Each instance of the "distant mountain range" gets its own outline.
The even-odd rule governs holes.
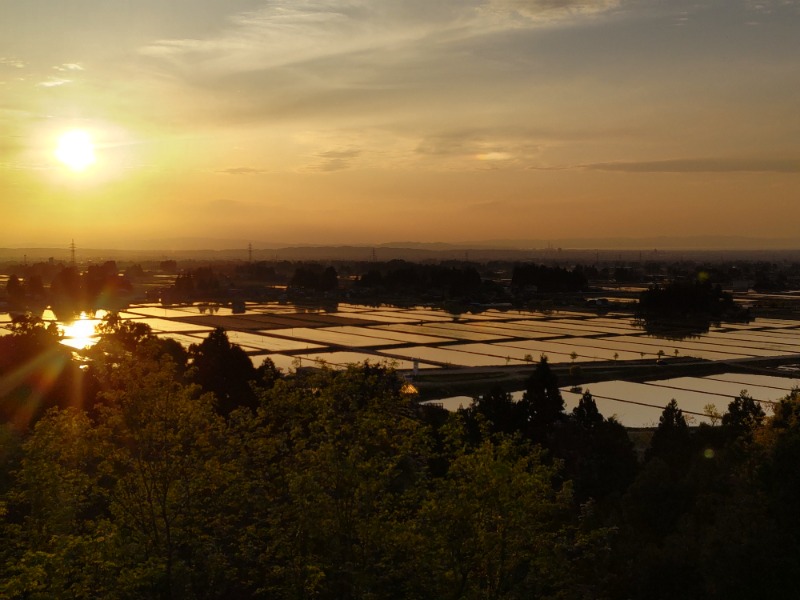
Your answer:
[[[740,236],[695,236],[673,237],[662,236],[657,237],[578,238],[528,239],[496,239],[466,242],[454,244],[440,243],[396,242],[380,245],[386,247],[420,248],[441,250],[464,249],[554,249],[645,250],[741,250],[800,249],[800,238],[759,238]]]
[[[455,243],[403,241],[375,244],[333,245],[311,244],[293,244],[206,238],[174,238],[122,244],[115,248],[83,248],[76,239],[76,257],[79,262],[106,260],[142,260],[191,259],[249,260],[252,246],[252,260],[389,260],[394,259],[417,260],[539,260],[554,259],[590,261],[615,259],[648,260],[709,253],[760,256],[764,253],[777,253],[784,258],[800,254],[800,239],[756,238],[740,236],[688,236],[684,237],[599,238],[509,239],[484,240]],[[0,261],[40,261],[50,259],[66,262],[71,259],[70,247],[46,247],[31,245],[27,247],[0,248]]]

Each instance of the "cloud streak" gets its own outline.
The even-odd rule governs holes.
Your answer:
[[[527,26],[540,26],[548,21],[574,19],[610,12],[619,7],[621,0],[449,0],[433,3],[420,0],[406,0],[401,3],[390,0],[274,0],[261,9],[231,15],[224,30],[214,37],[157,40],[139,49],[141,54],[177,65],[200,65],[213,72],[243,72],[302,64],[321,59],[376,51],[395,52],[425,44],[432,50],[450,42],[487,34],[493,31],[514,30]]]
[[[344,170],[350,168],[355,160],[361,155],[361,150],[352,148],[354,149],[349,149],[331,150],[317,154],[318,161],[310,166],[309,171],[330,172]]]
[[[537,22],[559,20],[602,14],[620,8],[621,0],[490,0],[486,7],[487,11],[503,15],[513,15]]]
[[[17,69],[23,69],[27,64],[23,61],[15,58],[9,57],[0,57],[0,66],[9,67]]]
[[[63,72],[67,71],[82,71],[85,69],[82,65],[75,63],[66,63],[54,66],[53,69],[59,71]]]
[[[800,159],[739,159],[717,158],[698,158],[694,159],[678,159],[651,161],[605,162],[582,165],[581,168],[588,170],[611,171],[633,173],[757,173],[800,173]]]
[[[58,87],[69,84],[73,81],[69,79],[57,78],[51,78],[49,79],[38,83],[37,86],[47,88]]]
[[[218,171],[218,173],[229,175],[237,176],[248,175],[259,175],[267,173],[267,171],[263,169],[254,168],[248,167],[232,167]]]

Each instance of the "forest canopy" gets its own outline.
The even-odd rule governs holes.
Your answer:
[[[15,598],[650,598],[795,598],[797,593],[800,484],[800,397],[794,393],[768,411],[744,393],[732,402],[716,426],[691,427],[675,401],[666,407],[645,456],[637,457],[625,427],[601,414],[588,391],[573,411],[566,411],[556,378],[545,358],[532,367],[523,401],[515,402],[501,389],[486,390],[469,408],[453,414],[418,403],[389,365],[364,363],[338,371],[327,368],[283,374],[268,362],[248,370],[221,329],[187,351],[158,339],[149,329],[110,317],[86,367],[60,384],[58,373],[43,383],[38,366],[69,365],[49,361],[58,337],[38,321],[21,323],[4,348],[3,376],[20,372],[15,389],[3,388],[4,425],[0,429],[0,571],[0,597]],[[240,370],[237,380],[225,380],[216,369],[223,363]]]

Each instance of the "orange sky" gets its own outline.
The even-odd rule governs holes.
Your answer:
[[[275,0],[74,1],[0,2],[0,184],[6,224],[2,245],[66,246],[72,238],[83,247],[137,247],[159,239],[200,238],[270,244],[314,243],[367,244],[394,241],[448,241],[713,235],[792,238],[800,241],[800,34],[800,1],[455,0]],[[84,130],[93,140],[95,163],[75,172],[54,157],[60,135],[69,130]]]

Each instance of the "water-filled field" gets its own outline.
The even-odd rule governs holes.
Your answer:
[[[280,365],[317,364],[321,358],[335,366],[356,360],[395,361],[399,368],[428,368],[520,365],[546,355],[551,363],[584,363],[681,357],[715,360],[784,356],[800,353],[800,321],[781,319],[757,319],[748,324],[736,323],[712,326],[708,332],[685,339],[663,339],[647,333],[629,315],[581,313],[576,311],[550,312],[488,310],[475,313],[454,314],[426,307],[404,308],[339,304],[333,313],[277,303],[247,303],[245,313],[234,314],[230,308],[204,305],[166,307],[155,304],[130,305],[120,316],[149,325],[160,336],[173,338],[186,346],[200,341],[217,326],[227,330],[231,341],[241,345],[256,363],[268,356]],[[65,342],[76,348],[91,342],[99,314],[63,324]],[[11,318],[0,318],[0,335],[5,331]],[[51,311],[45,311],[43,319],[56,320]]]
[[[565,388],[561,390],[567,412],[577,406],[583,391],[590,391],[600,411],[606,417],[613,417],[628,427],[648,427],[657,426],[660,415],[667,403],[674,398],[689,422],[695,424],[712,422],[708,412],[724,413],[731,402],[742,393],[746,393],[761,404],[767,414],[771,414],[772,404],[789,394],[793,388],[800,387],[800,379],[765,375],[725,373],[706,377],[684,377],[639,383],[624,381],[611,381],[588,384],[582,387],[580,392]],[[433,401],[449,410],[470,406],[472,398],[465,396],[457,396]],[[511,395],[518,400],[522,397],[523,392],[515,392]]]
[[[667,339],[649,334],[628,314],[597,314],[572,311],[550,312],[489,310],[457,315],[428,307],[402,308],[340,304],[331,312],[278,303],[247,303],[245,312],[234,313],[230,308],[204,305],[166,307],[155,304],[132,304],[119,316],[150,326],[157,335],[174,339],[185,346],[200,343],[216,326],[225,329],[231,342],[241,345],[256,366],[268,357],[285,372],[298,367],[325,364],[337,368],[362,361],[385,361],[399,370],[515,366],[528,364],[545,354],[551,364],[581,364],[680,357],[719,361],[800,355],[800,321],[781,319],[757,319],[749,323],[711,325],[709,332],[682,339]],[[645,426],[655,424],[665,404],[674,397],[689,417],[703,422],[711,404],[723,413],[731,400],[744,390],[769,408],[769,403],[787,394],[800,380],[777,377],[726,374],[700,378],[681,378],[643,383],[611,381],[587,385],[605,416],[615,415],[627,426]],[[79,350],[97,339],[94,330],[104,311],[67,322],[60,322],[66,344]],[[580,394],[566,389],[562,391],[568,409],[577,404]],[[441,401],[450,408],[469,404],[471,398],[460,397]],[[11,316],[0,315],[0,335],[7,333]],[[45,320],[58,321],[49,309],[42,316]]]

